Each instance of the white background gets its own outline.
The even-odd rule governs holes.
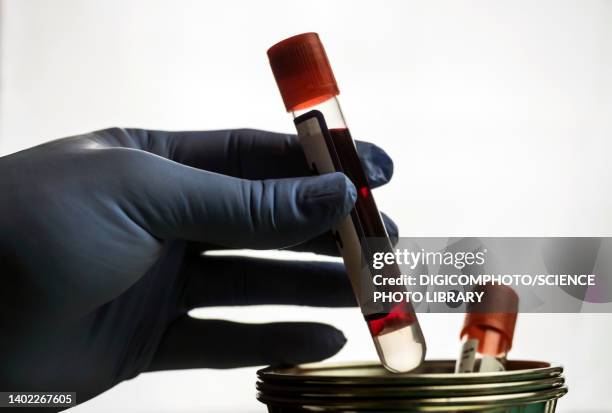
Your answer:
[[[375,193],[382,208],[397,220],[403,236],[612,236],[612,169],[610,162],[612,131],[612,1],[328,1],[137,1],[3,0],[1,14],[0,153],[5,154],[55,138],[115,125],[173,129],[212,129],[244,126],[292,132],[292,123],[285,113],[266,59],[265,49],[287,36],[309,30],[321,33],[341,88],[341,101],[354,136],[376,142],[394,156],[396,169],[393,183]],[[565,365],[570,392],[560,403],[558,411],[610,411],[612,316],[603,315],[520,315],[511,357],[557,361]],[[254,399],[255,368],[226,371],[203,370],[142,375],[77,408],[75,412],[129,411],[136,412],[266,411]],[[265,307],[255,311],[236,309],[201,310],[197,315],[253,321],[324,319],[344,330],[350,342],[335,359],[370,359],[376,356],[358,311]],[[431,358],[456,357],[461,318],[445,315],[421,316]]]

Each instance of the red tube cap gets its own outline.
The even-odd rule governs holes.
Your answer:
[[[323,46],[317,33],[304,33],[286,39],[272,46],[267,52],[272,70],[285,105],[287,111],[293,111],[315,105],[339,94],[339,90],[328,59]]]
[[[474,291],[485,292],[481,302],[472,304],[468,306],[464,324],[460,335],[461,337],[472,328],[489,328],[497,331],[504,336],[508,351],[512,346],[513,336],[517,318],[519,299],[515,291],[510,287],[502,285],[481,285],[474,288]]]

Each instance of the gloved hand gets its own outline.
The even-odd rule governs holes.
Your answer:
[[[165,132],[115,128],[55,141],[0,158],[0,391],[76,391],[80,403],[120,382],[149,370],[196,368],[227,368],[279,363],[302,363],[333,356],[346,342],[342,333],[329,325],[314,323],[243,324],[219,320],[196,320],[186,314],[194,307],[266,304],[290,304],[320,306],[350,306],[355,304],[342,264],[324,262],[294,262],[201,255],[206,249],[235,248],[271,249],[284,248],[330,254],[338,254],[328,230],[349,213],[355,199],[355,188],[342,173],[305,178],[309,173],[296,136],[253,130],[233,130],[202,132]],[[392,162],[382,150],[368,143],[356,144],[372,187],[386,183],[392,175]],[[389,233],[397,235],[397,228],[387,219]]]

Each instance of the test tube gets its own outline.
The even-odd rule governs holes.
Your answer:
[[[481,285],[473,289],[478,292],[484,292],[481,302],[467,305],[466,314],[463,327],[460,334],[462,342],[461,354],[456,363],[455,372],[460,373],[504,371],[507,354],[512,347],[513,337],[517,317],[519,300],[517,294],[511,287],[502,285]]]
[[[292,114],[305,157],[313,174],[343,172],[355,185],[358,194],[355,206],[348,217],[332,231],[341,254],[356,297],[367,324],[382,365],[391,372],[406,372],[418,367],[423,361],[426,351],[425,341],[411,303],[407,301],[392,304],[373,300],[373,293],[381,288],[396,289],[406,287],[376,287],[373,283],[372,253],[376,251],[392,251],[392,246],[375,202],[365,173],[338,102],[339,90],[327,56],[317,33],[304,33],[286,39],[271,47],[267,52],[272,70],[287,111]],[[401,273],[397,265],[390,265],[382,271],[384,277],[398,277]]]

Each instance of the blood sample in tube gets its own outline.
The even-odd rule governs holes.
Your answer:
[[[392,247],[354,143],[346,123],[337,98],[339,90],[327,56],[317,33],[304,33],[284,40],[271,47],[268,52],[271,67],[287,111],[292,114],[300,142],[311,171],[315,174],[342,172],[354,183],[358,194],[355,206],[348,217],[332,232],[344,261],[356,297],[366,321],[382,365],[392,372],[406,372],[418,367],[423,361],[426,351],[425,341],[411,303],[407,301],[393,304],[373,301],[373,293],[382,287],[373,285],[373,273],[370,258],[375,251],[392,251]],[[401,274],[398,265],[390,265],[384,269],[384,277],[396,277]],[[391,290],[405,287],[383,287]]]

